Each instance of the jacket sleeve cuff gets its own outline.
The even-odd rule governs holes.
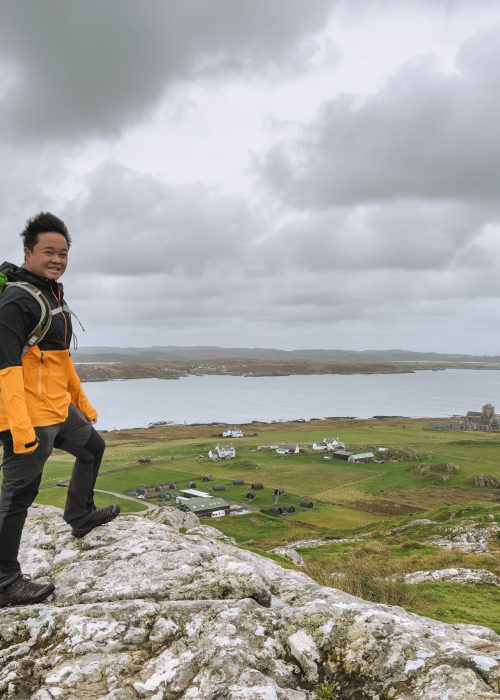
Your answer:
[[[14,453],[18,454],[34,452],[37,447],[38,441],[30,418],[27,411],[24,388],[23,371],[21,366],[13,366],[0,370],[0,394],[4,404],[7,414],[7,419],[10,431],[13,439]]]
[[[35,452],[39,445],[39,441],[35,433],[34,439],[27,443],[20,442],[19,436],[13,437],[13,450],[15,454],[29,454]]]

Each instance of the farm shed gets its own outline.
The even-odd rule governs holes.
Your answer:
[[[348,459],[348,462],[353,463],[361,463],[370,462],[374,460],[374,454],[371,452],[366,452],[364,453],[359,453],[351,454]]]
[[[200,498],[209,497],[210,495],[211,494],[205,492],[189,488],[187,489],[180,489],[179,493],[181,497],[192,498]]]
[[[350,456],[351,457],[353,453],[349,451],[341,449],[340,450],[336,450],[333,454],[333,456],[337,459],[348,460]]]
[[[208,516],[213,512],[219,510],[224,510],[227,514],[230,508],[229,504],[223,498],[210,497],[206,498],[178,499],[178,508],[184,511],[193,513],[201,517],[205,515]]]

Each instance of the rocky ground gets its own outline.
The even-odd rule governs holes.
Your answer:
[[[302,573],[286,570],[270,560],[240,549],[210,527],[201,525],[195,517],[160,508],[149,516],[123,516],[79,540],[73,539],[57,508],[33,507],[23,537],[23,570],[36,578],[54,577],[57,592],[52,600],[35,606],[3,609],[0,618],[0,697],[21,700],[119,700],[171,698],[209,700],[312,700],[318,696],[332,700],[499,700],[500,638],[489,629],[467,625],[449,625],[408,613],[403,609],[369,603],[332,588],[321,587]]]

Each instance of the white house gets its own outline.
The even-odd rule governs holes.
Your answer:
[[[313,442],[313,450],[320,451],[331,451],[333,452],[339,449],[345,449],[345,444],[337,438],[324,438],[321,443]]]
[[[214,449],[210,450],[208,454],[209,458],[213,461],[220,459],[230,459],[235,458],[236,452],[234,446],[230,445],[223,446],[217,445]]]
[[[282,455],[295,454],[299,454],[299,448],[298,444],[294,444],[296,445],[283,445],[279,447],[276,449],[276,453]]]
[[[314,442],[312,446],[313,450],[318,451],[322,451],[324,452],[328,449],[326,444],[323,440],[323,442],[319,443]]]
[[[341,441],[340,441],[338,437],[334,437],[336,438],[324,438],[324,442],[327,446],[328,451],[335,451],[338,449],[345,449],[345,444]]]
[[[222,434],[223,437],[228,438],[241,438],[244,436],[242,430],[239,428],[235,426],[229,426]]]

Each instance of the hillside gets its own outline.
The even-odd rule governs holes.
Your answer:
[[[137,512],[162,503],[154,486],[172,482],[178,486],[167,494],[172,498],[194,481],[199,489],[210,492],[215,485],[223,486],[227,501],[245,507],[247,515],[208,521],[243,547],[271,557],[277,548],[297,551],[305,570],[320,583],[331,583],[331,575],[346,574],[336,580],[337,587],[377,602],[389,602],[447,622],[469,622],[498,628],[499,587],[451,581],[429,582],[410,586],[380,582],[388,575],[449,568],[484,569],[499,577],[500,492],[493,477],[498,471],[500,433],[427,430],[427,421],[406,419],[362,420],[332,420],[271,424],[253,423],[245,428],[245,436],[234,441],[237,453],[235,460],[211,462],[206,454],[221,440],[222,425],[167,426],[103,433],[107,447],[96,488],[122,495],[121,502],[123,512]],[[341,460],[323,459],[329,456],[313,450],[312,443],[337,434],[354,451],[376,450],[379,445],[391,449],[390,456],[380,462],[353,464]],[[66,490],[56,485],[70,476],[72,462],[69,456],[56,451],[45,467],[38,503],[63,506]],[[276,488],[285,489],[280,505],[292,505],[296,510],[276,518],[268,513]],[[258,451],[257,446],[296,442],[300,445],[300,454],[280,456],[273,451]],[[152,498],[147,501],[132,498],[137,486],[152,486]],[[264,487],[250,503],[246,498],[251,482],[261,482]],[[299,505],[302,497],[312,500],[314,507],[306,510]],[[110,495],[97,493],[99,506],[109,502]],[[309,546],[311,540],[324,542],[321,547]],[[487,532],[492,535],[485,546]]]

